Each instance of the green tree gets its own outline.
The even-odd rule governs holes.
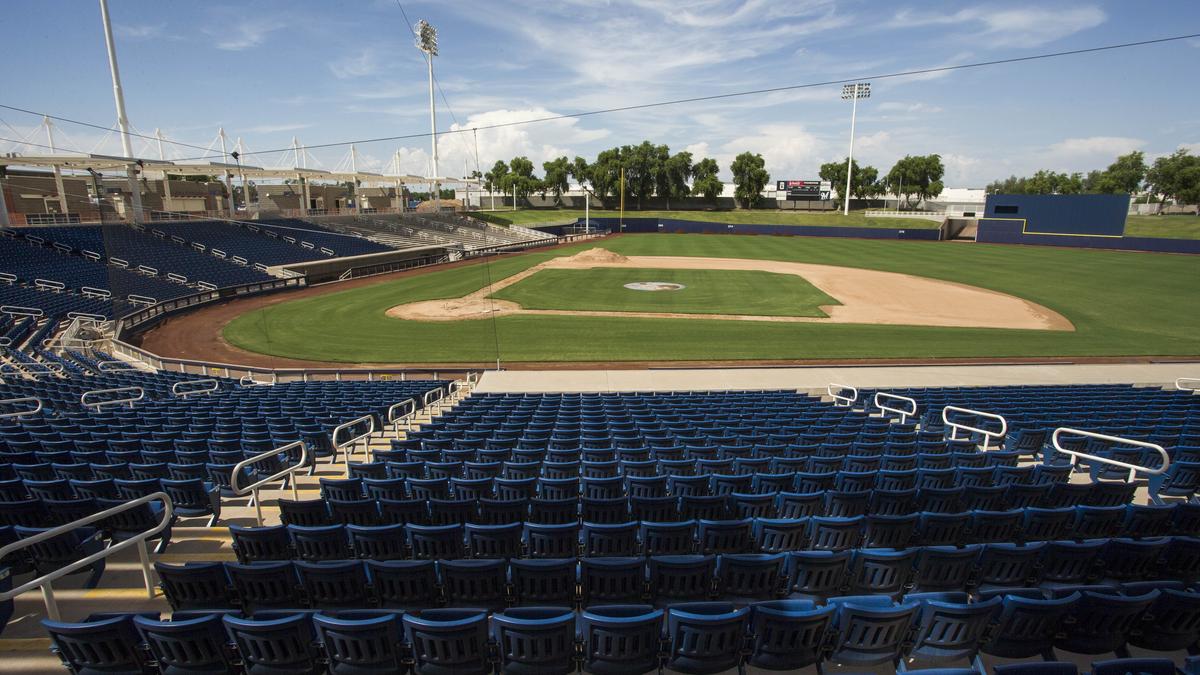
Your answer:
[[[656,146],[647,140],[636,146],[622,146],[620,153],[625,173],[626,193],[637,200],[637,208],[641,210],[643,199],[652,196],[656,187],[661,165],[661,160],[659,148],[664,146]]]
[[[507,177],[509,173],[509,166],[502,160],[497,160],[492,169],[484,174],[484,186],[489,192],[502,191],[507,191]]]
[[[944,168],[939,154],[931,154],[924,156],[914,156],[908,155],[897,161],[886,177],[887,185],[896,185],[907,206],[910,195],[916,195],[918,202],[938,196],[944,189],[942,178],[944,174]]]
[[[1186,148],[1181,148],[1170,155],[1157,158],[1146,174],[1146,179],[1152,190],[1160,196],[1160,209],[1168,199],[1172,199],[1178,204],[1187,204],[1200,202],[1200,157],[1191,155]]]
[[[700,195],[713,206],[725,187],[718,177],[719,169],[718,163],[713,158],[703,158],[692,167],[691,171],[693,180],[691,191],[691,195]]]
[[[511,190],[515,190],[517,198],[526,198],[532,193],[540,189],[541,181],[533,175],[534,166],[531,160],[524,156],[519,156],[512,159],[509,163],[510,172],[507,177],[509,181],[507,187]]]
[[[682,151],[670,156],[664,163],[658,188],[658,195],[667,200],[667,209],[670,210],[670,199],[684,199],[690,192],[688,182],[692,175],[692,154],[686,151]]]
[[[868,166],[860,167],[856,160],[851,160],[852,175],[851,180],[851,194],[854,198],[861,199],[867,198],[878,194],[882,188],[878,184],[878,170],[874,167]],[[836,192],[839,200],[844,199],[846,188],[846,172],[847,162],[843,160],[822,164],[819,171],[819,177],[823,180],[829,181]]]
[[[1132,194],[1138,191],[1147,171],[1143,152],[1135,151],[1118,157],[1115,161],[1104,170],[1094,188],[1097,192],[1113,194],[1125,193]]]
[[[769,173],[765,169],[765,163],[761,154],[744,152],[735,157],[731,165],[731,171],[735,188],[735,199],[744,204],[744,208],[752,208],[760,198],[762,190],[770,179]]]
[[[587,167],[587,178],[592,190],[592,194],[602,202],[610,195],[618,194],[622,164],[621,148],[612,148],[599,153],[594,163]],[[580,160],[576,159],[576,168]]]
[[[553,192],[555,199],[555,204],[561,206],[562,202],[561,196],[569,187],[569,177],[571,169],[571,164],[567,157],[562,156],[550,161],[542,163],[544,174],[541,184],[541,193],[544,198],[547,192]]]

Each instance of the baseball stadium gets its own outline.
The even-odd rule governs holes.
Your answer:
[[[1180,1],[1139,13],[1119,4],[883,7],[821,1],[774,9],[756,2],[644,3],[372,3],[349,13],[311,2],[246,9],[230,3],[17,3],[0,9],[0,34],[13,48],[0,68],[0,586],[0,673],[547,675],[825,673],[1181,675],[1200,672],[1200,126],[1195,89],[1169,85],[1196,70],[1200,12]],[[1169,94],[1157,106],[1116,79],[1136,74]]]

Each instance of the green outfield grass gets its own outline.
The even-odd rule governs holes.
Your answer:
[[[596,268],[585,270],[543,270],[496,293],[492,297],[515,302],[527,309],[608,311],[617,312],[656,312],[698,314],[729,314],[771,316],[827,317],[818,306],[841,304],[799,276],[764,272],[723,270],[619,269]],[[625,284],[640,281],[658,281],[685,285],[682,290],[649,292],[626,289]]]
[[[523,254],[491,263],[441,271],[268,307],[239,317],[224,330],[225,338],[234,345],[257,352],[304,359],[366,363],[495,363],[498,354],[502,361],[575,361],[992,357],[1047,357],[1109,355],[1200,355],[1200,257],[1045,247],[812,238],[646,234],[619,237],[551,252]],[[393,305],[419,300],[458,297],[539,262],[599,245],[624,255],[661,255],[773,259],[878,269],[956,281],[1021,296],[1064,314],[1077,328],[1073,332],[706,320],[523,316],[454,322],[412,322],[388,318],[384,312]]]
[[[1125,229],[1125,236],[1188,239],[1200,239],[1200,217],[1185,215],[1175,215],[1171,216],[1128,216]]]
[[[804,226],[827,226],[920,229],[937,229],[941,224],[930,220],[901,218],[866,218],[863,211],[853,211],[844,216],[839,212],[819,212],[785,211],[774,209],[755,210],[709,211],[640,211],[626,210],[624,214],[626,218],[652,218],[673,219],[740,224],[762,224]],[[571,222],[584,217],[584,211],[564,209],[528,209],[515,211],[485,211],[473,212],[468,214],[501,225],[514,224],[528,226],[551,223]],[[591,209],[591,217],[611,218],[620,216],[620,211]]]

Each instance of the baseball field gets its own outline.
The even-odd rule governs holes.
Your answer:
[[[1009,357],[1192,356],[1200,354],[1200,263],[1194,256],[1042,247],[787,237],[647,234],[618,236],[391,279],[383,277],[367,285],[278,302],[246,312],[212,331],[237,350],[288,358],[328,362],[405,363],[578,362]],[[644,283],[681,286],[667,290],[636,290],[625,287]],[[607,257],[592,260],[586,256],[597,249]]]

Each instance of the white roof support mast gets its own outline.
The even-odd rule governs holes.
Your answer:
[[[101,14],[113,88],[123,153],[125,157],[133,157],[128,121],[112,32],[107,0],[99,0]],[[130,162],[126,167],[132,204],[131,221],[140,225],[143,218],[140,188],[137,183],[137,164]],[[103,195],[97,195],[98,200]]]
[[[68,213],[68,205],[62,178],[61,168],[56,165],[53,169],[56,191],[62,215]],[[43,116],[43,123],[47,136],[47,141],[51,154],[55,154],[56,150],[53,132],[53,123],[48,116]]]
[[[236,209],[232,186],[232,173],[226,169],[223,173],[225,186],[228,197],[228,207],[229,215],[232,219],[236,217]],[[227,151],[226,136],[223,127],[219,127],[218,133],[223,163],[229,156]]]

